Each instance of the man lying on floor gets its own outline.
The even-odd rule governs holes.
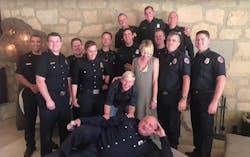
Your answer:
[[[97,117],[83,118],[74,120],[74,122],[77,126],[62,144],[59,150],[50,154],[46,155],[46,157],[118,157],[137,157],[141,156],[146,157],[174,157],[172,152],[164,130],[159,123],[157,119],[153,116],[146,116],[141,120],[133,118],[129,118],[125,115],[123,116],[113,117],[108,120],[102,117]],[[154,134],[160,137],[162,149],[159,149],[152,141],[149,136]]]

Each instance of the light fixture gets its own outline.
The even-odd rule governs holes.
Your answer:
[[[27,42],[29,39],[29,34],[25,32],[24,32],[20,34],[19,37],[22,41]]]
[[[16,33],[14,29],[11,28],[11,30],[10,28],[8,32],[9,36],[15,35],[14,34]]]
[[[7,50],[10,51],[12,51],[16,49],[15,45],[13,44],[8,44],[7,46]]]
[[[29,40],[29,36],[25,34],[23,37],[24,42],[25,41],[28,41]]]
[[[7,44],[6,47],[6,51],[8,56],[15,56],[16,54],[16,46],[13,44]]]

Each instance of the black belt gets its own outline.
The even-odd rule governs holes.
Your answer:
[[[54,94],[56,94],[60,96],[65,96],[69,93],[67,91],[63,90],[61,91],[49,91],[49,93]]]
[[[214,90],[192,90],[191,93],[194,94],[205,94],[214,93]]]
[[[79,92],[81,93],[90,94],[97,95],[101,93],[102,92],[98,89],[94,89],[92,90],[83,90]]]
[[[181,93],[181,91],[160,91],[160,94],[163,95],[173,95]]]

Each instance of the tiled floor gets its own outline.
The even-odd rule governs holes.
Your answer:
[[[15,124],[15,118],[13,118],[0,122],[0,157],[22,157],[25,149],[24,135],[24,131],[17,131]],[[192,135],[188,136],[185,135],[185,137],[181,137],[180,142],[179,151],[183,152],[190,151],[193,149],[192,144]],[[224,141],[218,140],[214,140],[214,143],[212,153],[212,157],[223,157],[224,145]],[[38,133],[36,137],[37,141],[37,146],[36,144],[37,149],[33,155],[32,157],[40,157],[40,150],[39,152],[40,146],[39,140],[39,136]],[[58,138],[55,138],[54,141],[58,142]],[[37,131],[39,133],[38,128]]]

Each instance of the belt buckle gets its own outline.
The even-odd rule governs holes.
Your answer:
[[[61,96],[65,96],[66,95],[66,91],[60,91],[59,94]]]
[[[163,95],[168,95],[168,92],[167,91],[163,91],[162,94]]]
[[[93,94],[99,94],[100,92],[100,90],[96,89],[94,89],[93,92]]]

